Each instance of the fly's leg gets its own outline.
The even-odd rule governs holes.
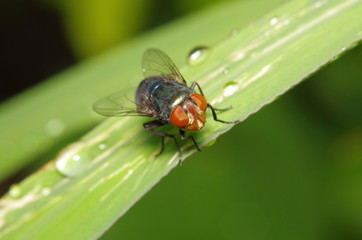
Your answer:
[[[163,153],[164,147],[165,137],[163,136],[161,136],[161,148],[159,152],[159,154],[158,152],[155,156],[156,158]]]
[[[181,138],[183,141],[188,140],[192,140],[196,148],[200,153],[201,151],[201,150],[198,145],[196,141],[193,136],[186,136],[186,135],[185,131],[181,130],[179,131],[180,133]]]
[[[214,108],[211,104],[207,103],[207,106],[211,109],[213,117],[214,120],[222,123],[229,124],[235,124],[241,122],[240,120],[234,121],[226,121],[218,119],[216,111],[223,112],[232,109],[232,107],[226,108],[227,109],[222,109]],[[194,90],[196,86],[203,97],[204,96],[203,92],[200,86],[197,82],[193,82],[190,87],[193,91]]]
[[[215,111],[220,112],[224,112],[232,109],[231,105],[230,107],[221,109],[213,107],[212,107]],[[209,103],[208,105],[210,105]]]
[[[193,91],[197,85],[197,87],[198,89],[201,94],[202,95],[204,96],[203,92],[200,86],[197,82],[193,82],[190,87]],[[222,112],[227,111],[233,108],[231,107],[229,107],[224,109],[220,109],[212,107],[213,110],[216,111]],[[208,104],[209,107],[211,108],[210,106],[212,105]]]
[[[193,82],[190,87],[193,91],[197,85],[197,87],[202,96],[204,96],[204,94],[200,86],[197,82]]]
[[[175,136],[170,134],[160,132],[153,130],[164,125],[166,125],[158,120],[152,120],[154,121],[147,122],[143,124],[144,128],[149,132],[155,135],[160,136],[162,137],[161,142],[161,149],[159,153],[155,155],[157,156],[156,157],[160,155],[163,152],[164,148],[164,139],[165,137],[173,139],[177,147],[179,155],[179,164],[181,163],[182,159],[182,153],[179,145],[177,141]]]
[[[229,109],[215,109],[212,105],[208,103],[207,106],[211,109],[213,117],[214,120],[222,123],[229,124],[235,124],[241,122],[240,120],[232,121],[226,121],[218,119],[216,111],[221,110],[221,111],[225,111]]]

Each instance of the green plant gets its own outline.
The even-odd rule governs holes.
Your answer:
[[[202,14],[187,19],[142,38],[60,75],[50,82],[30,91],[2,106],[1,133],[13,142],[1,144],[7,151],[2,151],[3,157],[15,159],[5,163],[1,173],[3,177],[32,158],[39,156],[39,151],[47,152],[48,147],[59,142],[58,134],[69,134],[89,128],[99,120],[88,106],[98,98],[107,94],[113,89],[121,89],[137,84],[140,78],[139,63],[141,52],[149,46],[161,47],[179,62],[182,53],[179,49],[192,49],[200,40],[204,42],[210,37],[205,59],[202,63],[185,65],[180,69],[188,82],[197,81],[201,84],[209,101],[218,107],[233,106],[233,110],[221,114],[223,119],[244,119],[329,62],[336,59],[339,55],[356,44],[361,37],[360,1],[327,2],[299,1],[290,2],[267,14],[261,19],[241,28],[234,29],[236,19],[242,13],[259,5],[255,3],[237,3],[221,5]],[[3,237],[13,238],[25,236],[36,239],[49,237],[54,231],[58,234],[52,239],[71,235],[73,239],[98,237],[108,226],[177,164],[177,154],[172,144],[167,144],[164,154],[155,160],[153,156],[158,149],[159,140],[144,131],[141,126],[143,119],[127,118],[122,119],[110,118],[59,154],[56,161],[57,170],[53,162],[18,185],[13,186],[8,195],[2,199],[3,213]],[[206,128],[195,136],[201,146],[207,144],[232,127],[209,120]],[[216,41],[225,31],[224,25],[218,26],[221,18],[229,27],[230,34],[220,41]],[[23,142],[24,146],[22,150],[14,143],[24,132],[30,133]],[[183,146],[184,157],[196,150],[186,142]],[[29,117],[26,125],[18,124],[24,114]],[[204,30],[201,38],[197,38],[200,28]],[[188,36],[196,37],[187,42]],[[258,14],[248,17],[253,20]],[[81,224],[87,220],[87,227]],[[121,82],[119,78],[130,80]]]

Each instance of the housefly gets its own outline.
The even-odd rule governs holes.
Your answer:
[[[169,124],[171,124],[179,129],[180,136],[182,140],[191,140],[198,151],[201,151],[196,141],[192,135],[186,136],[185,131],[200,131],[204,126],[206,122],[206,109],[210,108],[214,120],[223,123],[232,124],[238,123],[240,121],[233,121],[229,122],[218,119],[216,111],[224,111],[228,109],[217,109],[207,102],[201,88],[197,82],[194,82],[189,86],[171,59],[163,52],[157,49],[148,49],[143,56],[143,74],[145,79],[140,82],[135,93],[135,104],[134,108],[129,108],[124,106],[124,98],[123,93],[117,93],[105,98],[101,99],[94,104],[93,109],[99,114],[106,116],[145,116],[154,118],[155,119],[143,124],[144,128],[149,132],[156,135],[161,136],[161,150],[157,155],[161,154],[164,148],[164,138],[172,138],[178,148],[180,163],[182,159],[182,154],[179,143],[176,139],[175,135],[157,131],[156,128]],[[196,87],[198,92],[194,91]]]

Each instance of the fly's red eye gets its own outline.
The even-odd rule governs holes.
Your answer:
[[[173,111],[171,115],[171,116],[170,120],[173,125],[179,128],[183,128],[187,126],[189,122],[189,119],[187,115],[184,110],[183,110],[181,106],[177,106]]]
[[[205,111],[206,111],[207,107],[207,103],[203,95],[199,94],[195,94],[191,95],[192,100],[195,102],[200,109],[200,110]]]

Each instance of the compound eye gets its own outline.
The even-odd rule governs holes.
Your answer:
[[[192,95],[191,96],[192,100],[195,102],[200,109],[202,111],[206,111],[207,107],[207,103],[203,95],[199,94],[194,94]]]
[[[189,122],[189,120],[188,116],[182,108],[181,106],[177,106],[173,111],[171,114],[170,122],[175,126],[179,128],[183,128],[187,126]]]

